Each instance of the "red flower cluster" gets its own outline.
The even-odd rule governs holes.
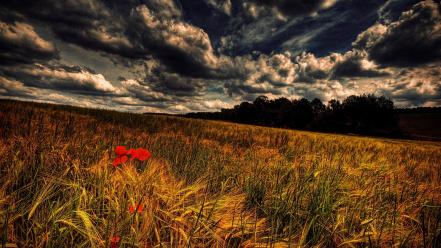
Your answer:
[[[128,156],[131,156],[131,160],[136,159],[141,160],[139,161],[144,161],[150,158],[151,154],[147,149],[139,148],[135,149],[131,148],[132,149],[127,150],[125,146],[118,146],[115,148],[115,152],[117,156],[118,157],[114,159],[113,164],[114,168],[120,164],[124,164],[128,160]]]
[[[136,205],[131,205],[129,208],[129,212],[132,214],[136,212],[141,213],[143,209],[143,205],[139,204],[134,204]]]
[[[120,237],[118,236],[113,236],[112,238],[111,236],[110,243],[110,248],[118,248],[120,240]]]

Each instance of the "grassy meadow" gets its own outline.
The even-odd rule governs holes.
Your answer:
[[[142,115],[0,100],[0,247],[101,247],[441,247],[441,143],[398,140],[315,133],[155,115]],[[147,148],[153,156],[146,162],[130,161],[115,168],[111,163],[115,157],[114,148],[121,144],[129,148]],[[131,211],[130,206],[143,205],[139,211]]]

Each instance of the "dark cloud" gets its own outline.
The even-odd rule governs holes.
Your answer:
[[[318,58],[313,54],[309,53],[303,53],[296,57],[297,69],[297,77],[296,81],[301,82],[309,83],[313,83],[318,80],[327,79],[336,61],[335,56],[329,56]]]
[[[0,95],[3,96],[18,97],[33,98],[32,91],[31,89],[27,88],[20,82],[16,80],[10,79],[7,78],[0,75]]]
[[[377,78],[386,78],[391,75],[391,71],[380,68],[373,62],[368,60],[366,51],[351,50],[343,54],[338,53],[334,53],[324,57],[317,57],[311,53],[305,53],[295,56],[288,52],[268,55],[261,54],[257,58],[247,57],[243,59],[241,66],[245,68],[253,68],[248,70],[244,79],[227,81],[225,85],[226,91],[230,96],[236,95],[257,94],[268,94],[276,96],[285,96],[296,92],[300,95],[309,96],[318,96],[320,91],[325,91],[332,92],[336,89],[341,92],[355,92],[345,90],[347,82],[353,80],[361,80]]]
[[[384,94],[405,105],[440,105],[440,57],[440,3],[432,1],[424,1],[414,5],[416,0],[363,1],[311,0],[274,1],[254,0],[241,1],[231,0],[196,0],[192,1],[172,0],[62,0],[11,0],[0,4],[0,96],[88,106],[104,106],[131,111],[178,112],[212,110],[230,106],[244,100],[251,100],[262,94],[269,97],[310,98],[318,97],[325,101],[335,98],[340,99],[352,94],[371,93]]]
[[[103,2],[96,0],[68,0],[64,1],[52,0],[45,0],[37,1],[29,0],[17,1],[13,0],[7,2],[2,6],[5,11],[36,21],[41,22],[49,26],[59,39],[67,42],[76,44],[88,49],[97,50],[120,55],[125,57],[136,58],[144,57],[144,53],[140,52],[138,47],[134,46],[125,34],[126,26],[126,22],[122,15],[103,3],[111,5],[113,1]]]
[[[229,82],[231,83],[226,83],[224,86],[228,95],[230,96],[237,95],[245,97],[242,99],[247,99],[247,96],[252,95],[259,95],[266,94],[281,95],[284,93],[283,90],[273,87],[271,87],[271,85],[263,83],[255,83],[249,84],[251,83],[233,82],[234,83]]]
[[[6,6],[13,10],[49,25],[58,38],[65,42],[77,44],[87,49],[97,50],[131,59],[146,59],[153,55],[172,70],[187,76],[209,78],[223,76],[219,71],[222,65],[214,51],[208,34],[203,30],[184,21],[179,6],[172,0],[161,1],[157,0],[148,1],[143,4],[137,1],[129,1],[125,4],[115,1],[102,2],[97,0],[72,0],[66,1],[46,0],[44,1],[14,1]]]
[[[222,51],[231,54],[248,54],[255,50],[268,54],[274,51],[288,50],[296,54],[306,51],[314,53],[317,56],[325,56],[332,52],[344,52],[351,48],[351,44],[358,34],[375,23],[378,18],[377,10],[384,4],[384,1],[374,0],[365,0],[363,1],[337,1],[331,6],[314,15],[299,16],[286,18],[285,21],[281,21],[268,6],[262,5],[261,8],[267,12],[272,12],[249,21],[240,14],[234,15],[228,28],[228,33],[221,38],[221,45]]]
[[[99,20],[109,15],[109,12],[105,9],[103,4],[99,1],[91,0],[67,0],[63,1],[51,0],[36,1],[30,0],[20,0],[22,1],[12,0],[4,5],[21,12],[30,17],[49,22],[57,25],[61,24],[74,26],[87,27],[92,26],[94,21]]]
[[[134,97],[145,102],[160,102],[169,101],[172,99],[170,96],[166,95],[162,92],[154,91],[149,85],[141,83],[137,80],[131,79],[124,79],[121,83],[124,90]]]
[[[435,63],[427,66],[403,69],[392,78],[381,82],[377,82],[377,93],[387,96],[395,100],[398,106],[439,106],[441,102],[441,81],[439,80],[441,75],[441,63]]]
[[[435,2],[428,0],[419,3],[413,6],[410,10],[403,12],[398,20],[389,24],[376,24],[359,35],[353,45],[356,49],[363,49],[367,51],[370,59],[384,66],[396,66],[400,67],[415,66],[441,60],[441,8],[439,2]]]
[[[30,65],[17,67],[7,66],[1,67],[1,74],[13,80],[19,81],[26,86],[45,89],[54,89],[62,91],[88,95],[112,93],[117,93],[117,89],[100,74],[96,74],[86,68],[82,68],[77,66],[70,67],[65,65],[59,66],[52,66],[35,64],[37,65]]]
[[[332,74],[331,78],[335,79],[344,78],[369,77],[367,78],[384,77],[390,75],[389,73],[383,70],[376,68],[375,64],[368,60],[365,52],[359,51],[351,51],[343,55],[342,59],[335,64],[332,70]]]
[[[256,83],[260,84],[264,83],[268,83],[275,87],[281,87],[286,86],[290,84],[295,80],[296,74],[296,66],[292,59],[292,55],[289,53],[285,53],[283,54],[274,54],[270,56],[260,55],[255,62],[255,72],[251,74],[249,78],[254,79]]]
[[[194,77],[216,77],[217,70],[221,67],[219,59],[215,54],[208,34],[199,28],[177,19],[171,19],[166,16],[161,16],[154,12],[145,5],[140,5],[132,12],[134,36],[141,41],[144,46],[148,46],[150,51],[160,60],[172,70],[182,74]]]
[[[161,92],[167,95],[180,96],[195,96],[200,95],[206,93],[206,87],[207,81],[196,78],[186,77],[173,72],[168,71],[161,67],[154,69],[151,74],[147,75],[143,80],[143,84],[147,85],[156,91]]]
[[[297,69],[297,82],[313,83],[319,80],[338,80],[343,79],[366,78],[385,77],[391,75],[387,70],[381,69],[372,61],[368,60],[366,51],[352,50],[343,54],[337,53],[333,53],[327,56],[317,58],[314,54],[308,53],[304,53],[296,57]]]
[[[381,7],[379,8],[377,12],[378,16],[378,21],[381,23],[389,23],[393,21],[398,19],[402,13],[403,12],[409,10],[412,6],[421,1],[422,0],[388,0],[384,2],[383,1]]]
[[[58,52],[53,43],[45,40],[39,36],[31,25],[23,22],[13,22],[9,23],[0,21],[0,64],[4,64],[11,65],[23,63],[25,64],[30,63],[49,60],[57,57]]]

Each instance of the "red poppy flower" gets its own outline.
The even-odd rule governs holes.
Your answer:
[[[143,209],[143,205],[137,204],[133,205],[132,204],[129,208],[129,212],[132,214],[136,212],[135,211],[139,213],[141,213]]]
[[[128,152],[125,146],[118,146],[115,148],[115,152],[117,156],[118,157],[114,159],[113,164],[114,167],[119,166],[117,165],[121,164],[125,163],[128,159],[127,155],[126,155]]]
[[[115,153],[116,153],[118,157],[120,157],[127,154],[128,151],[127,150],[125,146],[117,146],[115,149]]]
[[[137,149],[130,149],[128,153],[129,154],[131,155],[131,160],[136,159],[141,160],[139,161],[144,161],[150,158],[151,154],[147,149],[139,148]]]
[[[120,240],[120,236],[113,236],[112,238],[111,236],[110,243],[110,248],[117,248]]]
[[[127,151],[127,155],[131,155],[132,156],[131,160],[133,160],[133,157],[136,152],[136,149],[131,148]]]
[[[131,160],[136,159],[141,160],[139,161],[144,161],[150,158],[151,154],[147,149],[139,148],[135,149],[131,148],[132,149],[127,150],[125,146],[118,146],[115,148],[115,152],[117,156],[117,158],[115,158],[113,162],[113,166],[115,167],[121,164],[124,164],[128,159],[128,155],[132,156],[131,157]]]
[[[121,156],[123,157],[118,157],[114,159],[113,164],[114,167],[118,166],[120,164],[124,164],[128,159],[129,158],[125,155]]]

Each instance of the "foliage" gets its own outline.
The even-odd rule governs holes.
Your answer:
[[[247,102],[243,102],[232,109],[224,109],[220,112],[211,112],[190,113],[183,116],[187,117],[230,121],[240,123],[252,124],[265,126],[289,128],[293,129],[310,130],[344,133],[352,133],[387,136],[399,136],[398,120],[394,116],[394,106],[392,101],[383,97],[377,97],[373,95],[362,95],[360,96],[349,96],[342,102],[335,100],[331,100],[326,107],[318,98],[310,101],[304,98],[297,100],[289,100],[286,98],[281,98],[270,100],[264,96],[260,96],[251,103]]]

